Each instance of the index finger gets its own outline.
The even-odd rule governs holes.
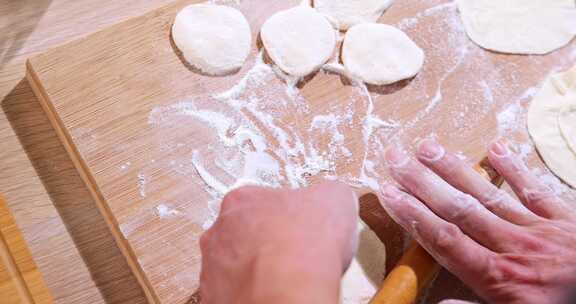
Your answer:
[[[418,146],[418,159],[449,183],[458,189],[475,197],[487,208],[495,214],[504,219],[517,224],[524,224],[536,221],[537,217],[505,191],[499,189],[469,165],[452,153],[448,151],[436,141],[428,139],[420,142]]]
[[[478,278],[487,268],[495,253],[477,243],[462,232],[457,226],[442,219],[435,214],[416,198],[401,191],[391,184],[382,186],[381,201],[386,212],[413,237],[442,265],[462,279],[467,282]]]
[[[551,219],[567,219],[574,216],[574,211],[566,206],[551,188],[546,185],[533,173],[528,168],[524,162],[509,149],[507,142],[500,140],[491,144],[489,151],[489,159],[494,168],[501,174],[527,208],[540,216]]]
[[[507,241],[513,233],[517,232],[518,227],[500,218],[485,208],[481,203],[471,196],[459,191],[420,163],[410,158],[401,150],[396,147],[390,147],[385,154],[392,176],[403,186],[427,205],[437,214],[444,219],[457,225],[466,233],[487,247],[497,251],[505,251],[508,245]]]

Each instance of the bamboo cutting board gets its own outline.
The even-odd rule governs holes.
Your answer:
[[[209,125],[184,115],[170,115],[175,110],[186,111],[193,99],[194,106],[211,107],[217,111],[230,112],[230,107],[215,99],[212,95],[237,86],[256,64],[259,42],[255,39],[251,57],[239,73],[226,77],[206,77],[193,73],[182,63],[170,40],[170,27],[177,10],[195,1],[181,0],[167,6],[64,45],[30,59],[27,65],[27,78],[81,175],[97,202],[116,239],[151,303],[194,303],[200,268],[200,255],[197,243],[211,212],[206,203],[213,199],[192,163],[195,151],[201,150],[206,167],[214,170],[213,162],[220,152],[209,148],[218,141]],[[487,143],[497,135],[498,130],[525,141],[527,137],[522,127],[508,130],[509,126],[497,126],[495,113],[515,104],[521,112],[532,90],[552,69],[565,68],[574,62],[574,44],[547,56],[508,56],[486,52],[470,43],[461,29],[453,2],[415,0],[394,4],[381,21],[401,27],[427,52],[425,68],[415,79],[391,86],[368,88],[375,104],[374,115],[395,122],[395,128],[376,131],[382,142],[366,144],[362,138],[361,116],[367,112],[368,102],[363,94],[339,76],[320,72],[299,85],[297,102],[279,77],[268,77],[265,82],[244,82],[250,93],[263,101],[267,110],[277,110],[273,118],[277,125],[294,133],[302,133],[304,142],[316,141],[320,150],[328,148],[329,134],[323,137],[319,131],[308,132],[314,115],[350,111],[350,123],[341,129],[351,155],[333,158],[333,173],[354,184],[365,154],[377,161],[379,148],[391,140],[409,145],[432,132],[444,143],[468,156],[472,162],[479,160]],[[264,21],[275,12],[295,5],[300,1],[239,0],[227,2],[243,11],[250,22],[255,37]],[[273,129],[262,132],[272,145],[279,145]],[[258,115],[246,115],[262,130]],[[383,240],[387,223],[383,223],[378,231]],[[384,170],[376,161],[374,173]],[[394,240],[401,243],[401,236],[397,235]],[[521,125],[521,120],[511,123]]]
[[[47,304],[52,303],[51,295],[44,283],[42,276],[36,265],[20,232],[2,196],[0,196],[0,291],[1,303],[6,304]]]

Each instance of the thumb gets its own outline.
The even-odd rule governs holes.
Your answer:
[[[444,300],[438,303],[439,304],[474,304],[474,302],[465,301],[461,300],[450,299],[448,300]]]

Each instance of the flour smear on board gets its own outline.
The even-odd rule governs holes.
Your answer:
[[[288,77],[276,68],[265,63],[261,52],[252,60],[250,68],[238,82],[226,90],[206,96],[193,96],[170,105],[153,108],[149,116],[149,124],[160,128],[176,117],[189,117],[211,128],[216,140],[211,146],[194,149],[188,161],[194,169],[192,173],[201,178],[205,190],[213,198],[208,204],[210,216],[201,224],[207,230],[218,214],[219,202],[228,191],[244,185],[257,185],[275,187],[287,185],[293,188],[305,186],[316,176],[344,181],[353,186],[368,188],[378,192],[382,168],[378,168],[379,160],[387,144],[391,142],[402,142],[401,137],[427,118],[433,117],[445,98],[444,87],[457,71],[470,65],[486,71],[495,70],[490,78],[465,84],[463,91],[478,91],[474,98],[463,95],[456,97],[469,101],[453,112],[450,123],[457,129],[470,129],[479,122],[476,113],[491,113],[496,104],[498,90],[515,85],[498,73],[483,50],[475,46],[466,36],[454,2],[445,2],[424,10],[411,17],[400,20],[394,25],[405,31],[418,27],[422,20],[429,18],[441,19],[439,27],[427,31],[445,34],[446,38],[442,46],[428,40],[423,42],[428,59],[438,61],[441,69],[434,84],[426,83],[425,77],[417,77],[411,84],[422,96],[424,108],[402,122],[375,114],[375,95],[366,86],[352,79],[355,93],[347,103],[314,116],[310,115],[309,102],[299,91],[296,79]],[[538,87],[527,89],[522,95],[507,104],[496,117],[499,135],[522,130],[526,104]],[[355,172],[340,172],[337,163],[357,161]],[[137,178],[141,196],[145,198],[147,178],[142,172]],[[326,66],[326,73],[346,73],[333,61]],[[360,149],[351,147],[352,137],[362,138]],[[532,147],[527,137],[520,145]],[[525,157],[535,152],[524,147]],[[301,125],[287,124],[282,121],[295,121]],[[349,132],[350,129],[358,129],[359,133]],[[435,87],[434,91],[427,90],[430,86]],[[361,155],[353,155],[351,151],[356,151]],[[576,53],[573,48],[570,57]],[[212,105],[206,101],[211,98]]]
[[[191,220],[208,230],[218,215],[221,200],[228,191],[245,185],[302,187],[308,185],[317,178],[337,179],[353,186],[379,191],[379,181],[386,178],[380,158],[389,143],[412,145],[415,139],[407,136],[416,130],[426,136],[422,125],[444,110],[450,113],[443,128],[457,130],[451,134],[438,134],[443,137],[457,136],[476,127],[486,119],[494,119],[498,132],[485,137],[486,145],[490,137],[517,135],[516,147],[521,156],[527,160],[536,157],[536,153],[526,132],[524,120],[528,103],[539,87],[538,80],[533,81],[534,87],[526,88],[512,76],[500,72],[500,67],[493,64],[489,54],[472,43],[466,36],[454,2],[444,2],[424,10],[393,25],[411,34],[426,52],[427,62],[420,74],[410,82],[410,89],[418,93],[418,101],[401,100],[395,102],[390,113],[382,114],[374,110],[380,106],[382,96],[357,81],[350,80],[351,92],[349,99],[324,107],[321,113],[312,113],[311,100],[307,100],[296,79],[286,76],[278,69],[264,62],[263,54],[259,53],[247,62],[250,66],[240,79],[226,90],[199,96],[193,95],[163,106],[156,107],[149,113],[148,122],[151,128],[167,128],[178,122],[177,128],[185,128],[192,123],[205,129],[211,137],[208,145],[193,147],[164,137],[158,145],[160,150],[187,149],[187,156],[176,159],[152,160],[138,171],[136,182],[142,200],[153,200],[153,182],[149,168],[164,169],[168,163],[169,169],[200,183],[209,198],[203,217],[187,214],[169,201],[156,202],[151,212],[161,220]],[[456,96],[446,94],[448,84],[459,78],[463,70],[471,70],[486,76],[480,80],[464,83]],[[560,194],[570,193],[569,189],[545,169],[536,169],[535,173]],[[335,59],[319,73],[346,75]],[[398,114],[405,102],[418,102],[419,110],[407,116]],[[559,69],[576,60],[576,47],[572,44],[564,61],[557,63]],[[428,34],[418,38],[414,33],[422,30],[421,21],[435,19],[423,30]],[[448,98],[463,100],[457,107],[445,109]],[[238,6],[241,0],[223,0],[211,2]],[[133,160],[120,166],[122,173],[137,165]],[[425,39],[440,34],[446,37],[442,43]],[[126,237],[137,225],[124,225],[122,230]],[[502,103],[502,92],[518,94]],[[544,64],[540,57],[528,57],[536,66]],[[333,81],[340,83],[337,76],[331,75]]]

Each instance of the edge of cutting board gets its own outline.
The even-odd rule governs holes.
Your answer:
[[[71,136],[66,130],[57,114],[38,77],[29,58],[26,62],[26,77],[40,103],[68,154],[72,160],[76,169],[89,190],[106,222],[119,248],[126,259],[128,264],[145,293],[147,300],[151,303],[160,303],[159,299],[152,286],[139,264],[133,251],[123,236],[116,221],[97,186],[95,181],[88,168],[78,151],[72,140]]]
[[[0,194],[0,262],[8,274],[10,281],[16,290],[17,298],[7,298],[8,303],[41,304],[46,304],[53,303],[52,297],[43,279],[40,271],[37,267],[24,239],[3,197]]]

